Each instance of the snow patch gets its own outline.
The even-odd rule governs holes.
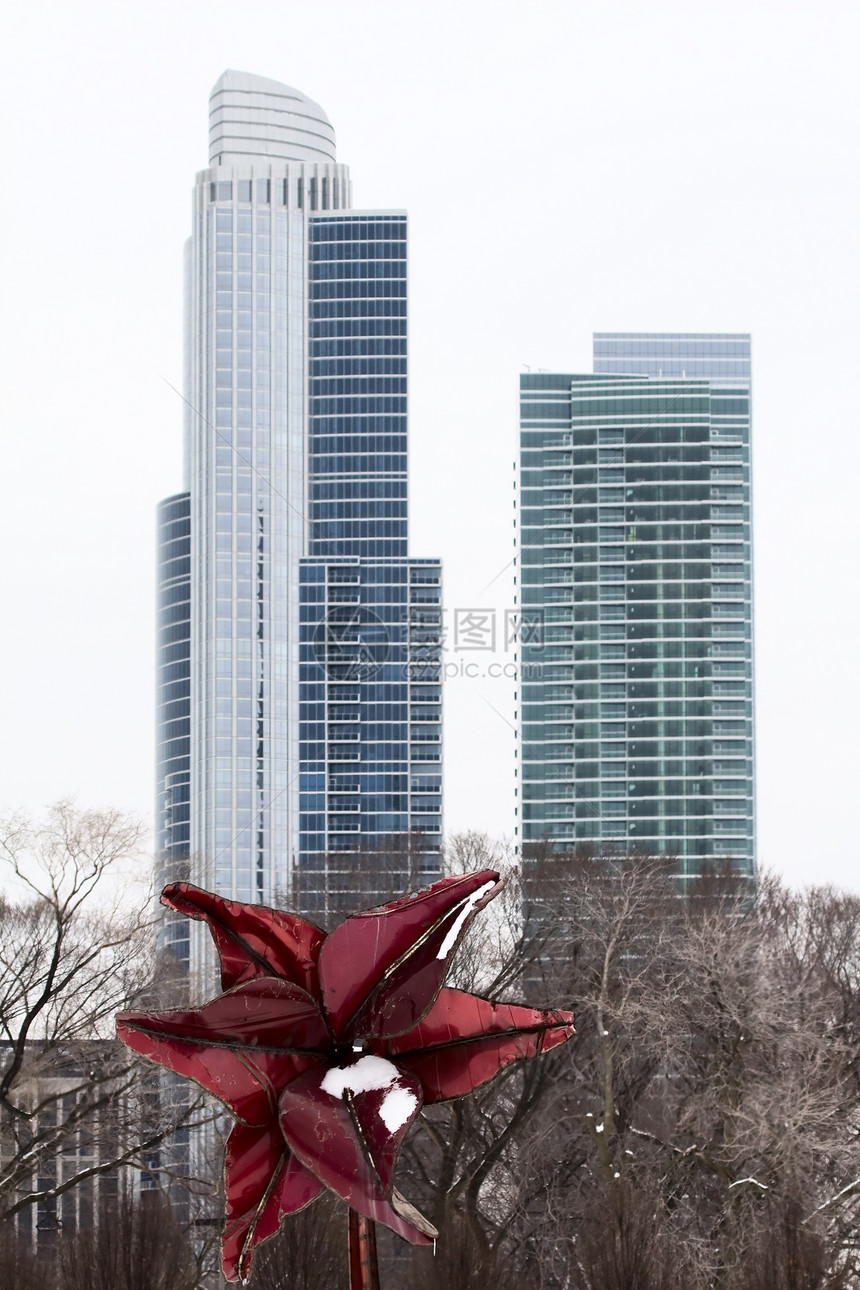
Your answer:
[[[389,1131],[393,1134],[408,1121],[416,1109],[418,1101],[415,1095],[409,1090],[399,1086],[394,1086],[386,1095],[380,1107],[379,1114]]]
[[[341,1098],[347,1089],[354,1094],[390,1088],[399,1078],[399,1071],[391,1062],[373,1055],[368,1055],[345,1067],[333,1067],[328,1070],[321,1082],[321,1089],[335,1098]]]
[[[735,1181],[729,1184],[729,1189],[745,1184],[751,1184],[763,1190],[769,1190],[769,1186],[760,1182],[753,1177],[749,1176]]]
[[[484,896],[488,892],[497,885],[494,879],[483,885],[470,895],[464,903],[454,922],[448,931],[437,954],[437,960],[445,959],[456,944],[460,932],[467,918],[475,906]]]
[[[417,1106],[417,1098],[411,1091],[400,1084],[400,1072],[391,1062],[373,1055],[368,1055],[345,1067],[332,1067],[327,1071],[320,1084],[322,1090],[335,1098],[342,1098],[347,1090],[355,1095],[368,1092],[388,1090],[379,1108],[379,1115],[389,1132],[394,1133],[408,1121]]]

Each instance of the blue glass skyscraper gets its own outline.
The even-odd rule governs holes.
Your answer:
[[[406,217],[400,213],[316,216],[309,226],[309,318],[310,350],[308,554],[301,562],[301,620],[300,692],[301,770],[299,891],[304,909],[320,914],[347,901],[358,883],[369,899],[380,899],[415,874],[430,875],[438,870],[441,818],[440,564],[407,558],[407,406]],[[416,837],[420,855],[409,854]]]
[[[563,847],[585,843],[671,856],[681,882],[726,859],[748,877],[755,871],[752,585],[751,565],[750,341],[742,334],[599,334],[594,336],[594,373],[585,375],[534,373],[521,376],[521,594],[523,618],[520,793],[524,850],[544,841]]]
[[[294,901],[319,918],[340,908],[361,873],[385,894],[401,877],[391,857],[408,851],[412,868],[434,872],[441,838],[440,563],[407,556],[407,390],[406,216],[401,212],[353,211],[348,169],[335,161],[334,133],[322,108],[291,88],[260,77],[226,71],[210,97],[210,167],[198,174],[186,264],[186,492],[163,506],[187,509],[187,651],[180,660],[177,597],[165,548],[162,564],[160,750],[157,807],[160,855],[186,867],[194,881],[241,900]],[[190,952],[192,964],[206,961],[192,926]],[[177,800],[184,770],[188,805]]]

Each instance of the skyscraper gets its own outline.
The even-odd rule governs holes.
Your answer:
[[[161,505],[158,827],[165,872],[186,866],[195,882],[244,901],[294,900],[320,918],[337,907],[362,864],[377,869],[377,888],[398,883],[375,858],[402,849],[396,838],[411,838],[420,871],[435,871],[441,835],[440,564],[407,556],[407,389],[406,217],[404,212],[353,210],[348,170],[335,159],[334,131],[321,107],[295,90],[265,78],[227,71],[210,96],[210,164],[197,175],[186,261],[185,455],[187,491]],[[189,945],[184,922],[165,930],[179,956],[202,962],[202,943]]]
[[[755,853],[749,336],[736,334],[598,334],[594,338],[594,373],[585,375],[531,373],[521,376],[521,601],[523,622],[521,716],[521,832],[524,849],[544,839],[565,847],[580,842],[607,843],[676,857],[675,873],[683,880],[728,857],[749,877],[755,872]]]

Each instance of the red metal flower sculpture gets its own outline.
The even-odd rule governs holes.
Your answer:
[[[207,921],[220,955],[224,993],[198,1010],[119,1014],[116,1033],[133,1049],[174,1072],[192,1078],[226,1104],[237,1119],[226,1148],[226,1222],[221,1255],[227,1280],[246,1279],[254,1246],[276,1233],[282,1217],[306,1206],[328,1186],[362,1216],[382,1222],[413,1243],[427,1243],[437,1232],[393,1187],[393,1172],[403,1139],[423,1104],[459,1097],[491,1079],[507,1064],[551,1049],[573,1035],[572,1015],[488,1001],[442,985],[449,963],[470,920],[501,889],[497,872],[441,880],[424,891],[350,918],[329,935],[295,915],[255,905],[237,904],[185,883],[167,886],[161,900],[179,913]]]

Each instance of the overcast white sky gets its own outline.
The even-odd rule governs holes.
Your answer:
[[[192,176],[207,163],[208,90],[228,65],[296,85],[327,109],[360,206],[407,208],[410,214],[411,412],[411,553],[444,557],[447,606],[505,609],[511,599],[512,511],[518,376],[523,367],[589,371],[592,330],[751,330],[753,338],[759,860],[796,882],[833,881],[858,891],[857,477],[860,458],[855,378],[860,350],[858,131],[860,11],[852,0],[610,3],[596,0],[427,0],[336,0],[154,0],[135,6],[102,0],[20,0],[6,12],[0,68],[2,139],[3,430],[0,804],[32,807],[72,793],[82,805],[117,805],[150,814],[153,773],[154,504],[180,487],[181,403],[166,383],[181,386],[181,247],[189,228]],[[452,676],[446,691],[446,825],[512,832],[513,680]],[[500,645],[497,656],[469,657],[485,666],[510,661]]]

